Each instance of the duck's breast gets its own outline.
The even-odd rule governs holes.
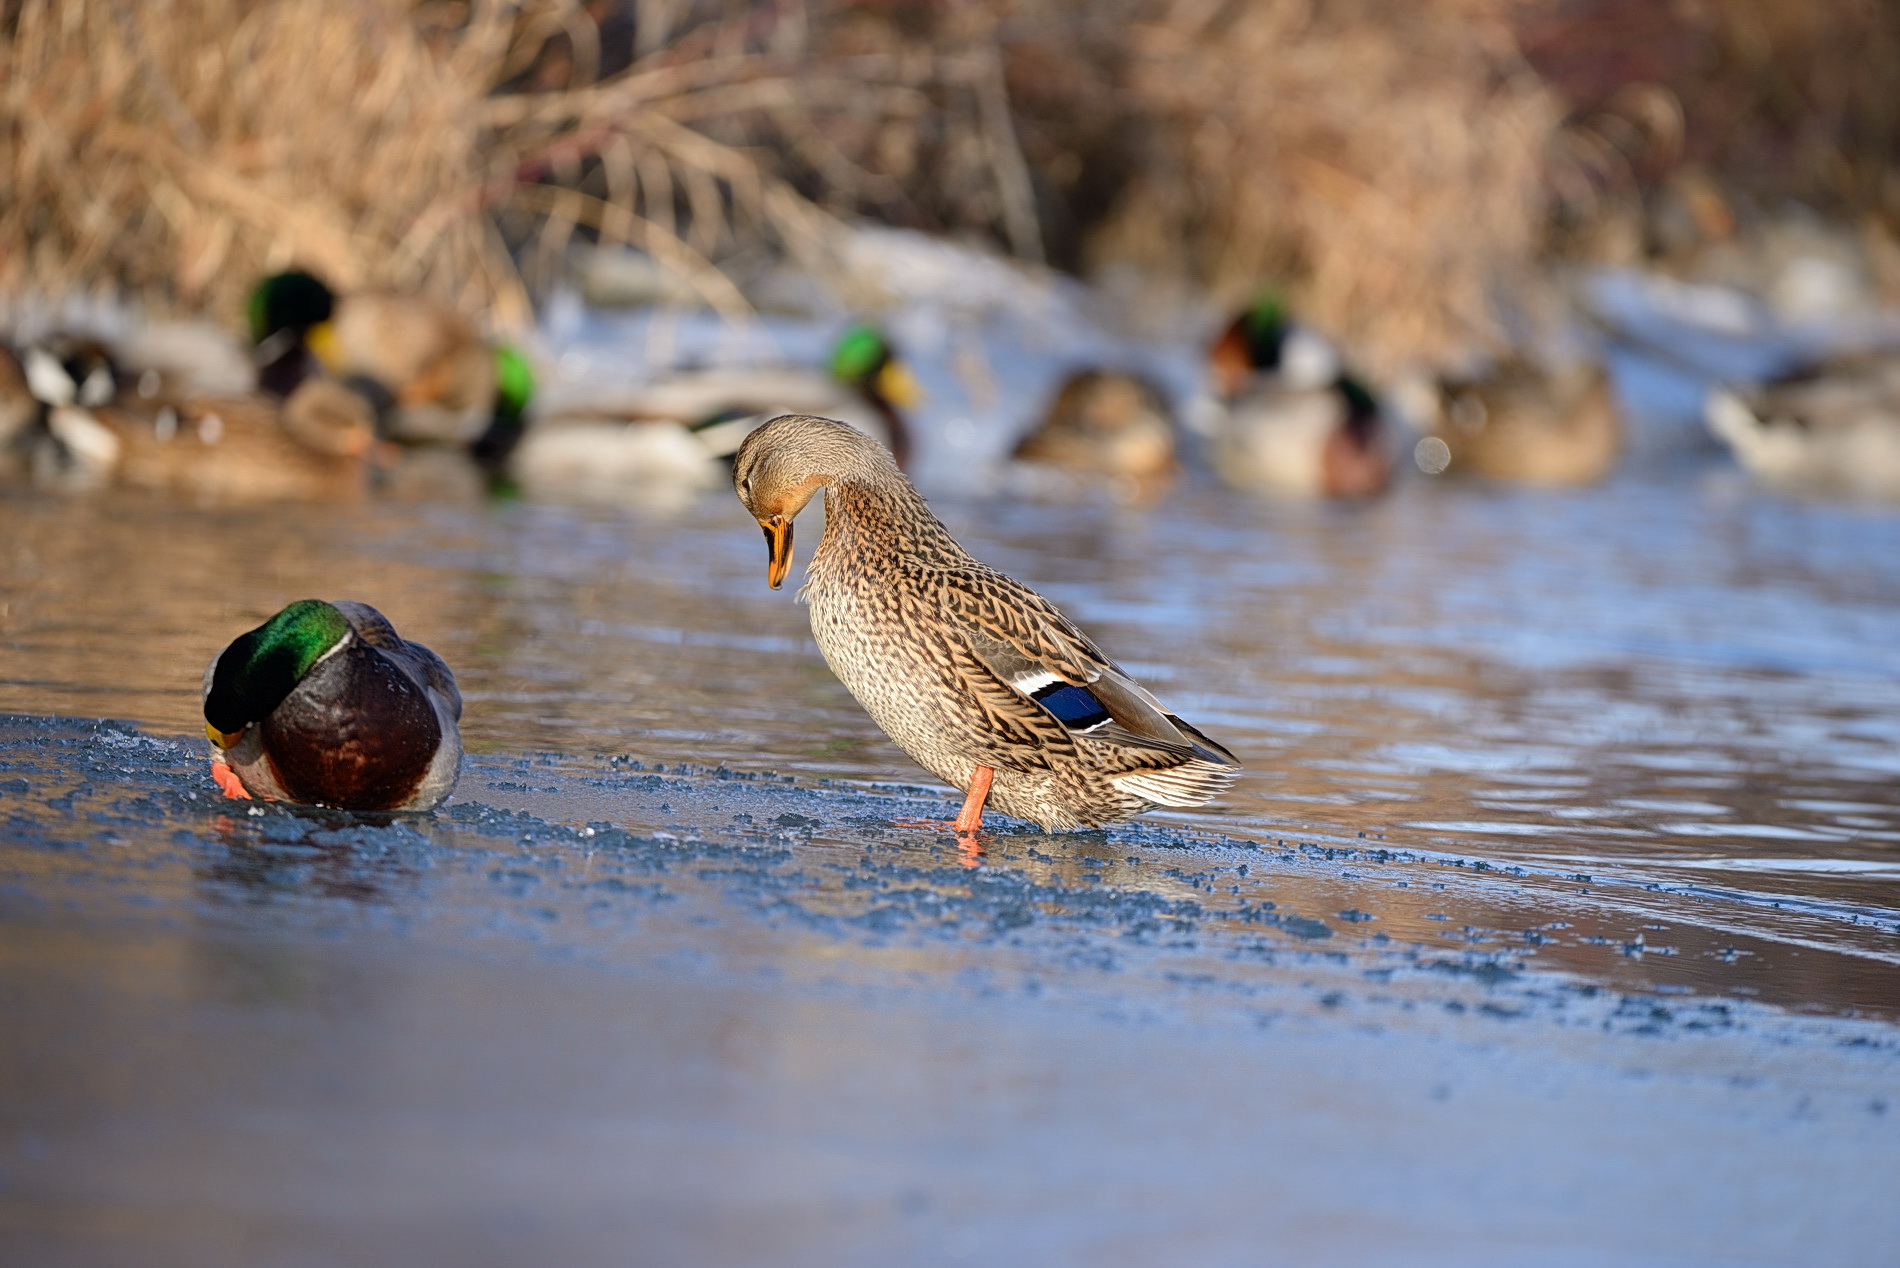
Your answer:
[[[408,809],[431,769],[444,737],[440,715],[421,684],[386,654],[357,640],[319,664],[261,725],[263,743],[278,783],[294,800],[355,810]]]

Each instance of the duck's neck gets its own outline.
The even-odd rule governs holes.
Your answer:
[[[842,477],[828,484],[825,491],[825,528],[812,568],[820,573],[847,566],[865,570],[878,570],[901,563],[940,567],[956,566],[970,559],[907,480],[867,482]]]

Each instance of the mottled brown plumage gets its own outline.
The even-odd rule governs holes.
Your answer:
[[[998,809],[1053,831],[1117,824],[1157,805],[1200,805],[1227,787],[1239,772],[1233,756],[1161,706],[1044,598],[970,556],[955,542],[881,446],[841,423],[794,414],[774,419],[749,436],[735,460],[734,487],[772,542],[771,582],[776,587],[790,563],[791,521],[821,487],[825,490],[825,528],[804,589],[816,640],[832,669],[885,732],[926,769],[963,791],[982,767],[996,772],[988,797]]]
[[[334,381],[316,379],[306,382],[281,403],[265,396],[199,397],[157,407],[105,407],[92,415],[117,440],[118,456],[111,475],[114,483],[187,496],[206,503],[233,504],[309,500],[350,500],[363,494],[375,432],[373,417],[363,399]]]
[[[1502,363],[1483,377],[1446,382],[1441,388],[1441,402],[1432,432],[1446,447],[1449,473],[1553,485],[1583,484],[1600,480],[1614,467],[1621,445],[1621,426],[1608,379],[1601,366],[1585,363],[1553,371],[1518,358]]]

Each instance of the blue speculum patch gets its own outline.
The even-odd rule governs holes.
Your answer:
[[[1087,730],[1108,722],[1111,716],[1095,695],[1085,688],[1063,683],[1055,683],[1031,694],[1034,698],[1067,727],[1073,730]]]

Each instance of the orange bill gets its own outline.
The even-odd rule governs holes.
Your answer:
[[[769,550],[768,582],[772,589],[779,588],[789,571],[793,557],[793,526],[791,520],[781,515],[776,515],[767,520],[759,520],[768,542]]]
[[[207,721],[205,729],[207,736],[213,745],[220,750],[228,749],[239,743],[247,727],[234,732],[223,732]]]

